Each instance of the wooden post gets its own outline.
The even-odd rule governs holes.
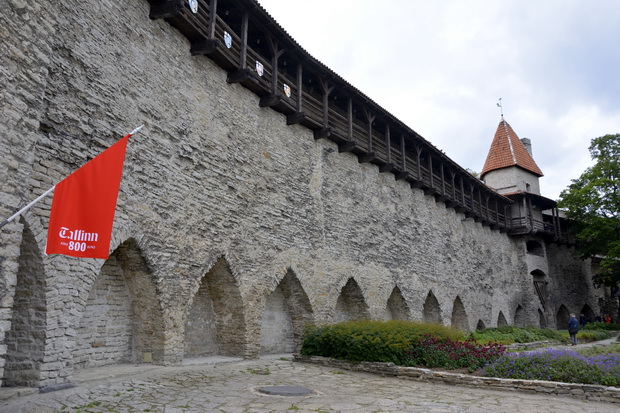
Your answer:
[[[373,140],[372,129],[372,125],[375,119],[375,116],[369,112],[365,107],[364,109],[364,113],[367,120],[367,124],[368,146],[368,152],[371,153],[373,152]]]
[[[299,124],[305,119],[306,115],[302,110],[303,96],[303,67],[300,61],[297,65],[296,76],[297,99],[296,104],[296,112],[291,114],[287,115],[287,125]]]
[[[247,64],[247,41],[249,21],[249,15],[247,11],[244,11],[243,16],[242,14],[241,34],[240,38],[241,42],[240,48],[240,52],[239,69],[244,70]]]
[[[327,81],[327,80],[321,77],[320,79],[320,84],[323,90],[323,124],[321,129],[314,132],[314,138],[317,139],[329,137],[331,134],[331,129],[329,125],[329,94],[331,93],[335,86],[330,86]]]
[[[272,73],[270,94],[261,98],[259,104],[260,107],[272,107],[278,104],[281,100],[282,94],[277,90],[278,78],[279,74],[278,63],[279,57],[284,53],[284,49],[279,49],[276,39],[275,41],[269,33],[267,37],[268,46],[272,55],[271,58]]]
[[[247,10],[243,12],[242,19],[240,41],[241,41],[240,48],[240,53],[238,69],[228,73],[227,80],[228,83],[234,83],[243,82],[249,80],[256,80],[252,70],[247,67],[247,51],[248,21],[249,19]]]
[[[430,183],[429,184],[429,188],[434,188],[433,169],[432,155],[430,151],[428,153],[428,167]]]
[[[380,166],[379,170],[381,171],[379,172],[388,172],[392,170],[393,169],[391,143],[391,138],[390,133],[391,133],[389,124],[386,123],[385,130],[385,139],[387,154],[387,160],[386,164]]]
[[[215,35],[216,20],[217,12],[217,0],[210,0],[209,9],[210,9],[210,13],[208,23],[208,28],[207,32],[210,39],[214,39]]]
[[[209,55],[215,52],[222,44],[221,40],[215,38],[215,31],[217,11],[217,0],[210,0],[209,7],[209,17],[207,25],[207,34],[204,38],[194,39],[191,42],[190,53],[193,55]]]
[[[404,135],[401,135],[400,137],[401,149],[401,154],[402,160],[401,158],[402,164],[402,170],[403,172],[407,172],[406,159],[405,142],[405,138]]]
[[[353,102],[351,97],[349,97],[347,103],[347,114],[348,128],[347,139],[350,143],[353,139]]]

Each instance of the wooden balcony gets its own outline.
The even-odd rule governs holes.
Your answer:
[[[190,11],[187,1],[175,0],[149,0],[151,7],[150,18],[163,18],[190,41],[192,54],[206,55],[228,73],[227,82],[240,84],[260,97],[259,104],[287,115],[287,124],[300,124],[313,131],[315,139],[329,139],[337,144],[340,152],[350,152],[357,156],[360,162],[369,162],[378,165],[380,172],[391,172],[398,180],[404,180],[446,206],[494,229],[514,231],[521,222],[507,218],[505,212],[512,201],[487,187],[423,138],[306,52],[254,0],[198,0],[198,13]]]

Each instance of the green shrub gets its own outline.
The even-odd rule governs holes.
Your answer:
[[[556,330],[546,329],[542,329],[531,327],[502,326],[495,328],[490,328],[469,333],[469,337],[481,343],[490,342],[497,342],[505,344],[520,343],[526,343],[538,341],[563,341],[565,337],[562,333]]]
[[[581,327],[581,330],[601,330],[616,331],[620,331],[620,324],[615,324],[613,323],[607,324],[603,322],[594,322],[586,324],[584,327]]]
[[[403,364],[407,362],[407,353],[411,348],[413,343],[421,339],[427,334],[435,337],[456,339],[464,339],[464,334],[458,330],[431,323],[418,323],[394,320],[386,322],[374,321],[353,321],[313,328],[306,332],[301,350],[301,354],[309,356],[321,356],[358,362],[365,361],[393,362],[397,364]]]

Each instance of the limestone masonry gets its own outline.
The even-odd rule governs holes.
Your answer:
[[[471,184],[471,194],[487,218],[457,208],[437,194],[371,162],[361,162],[359,153],[330,138],[330,128],[308,128],[312,115],[297,123],[278,109],[280,95],[261,95],[207,55],[189,52],[197,46],[173,26],[177,15],[153,16],[154,9],[181,4],[183,16],[191,16],[187,2],[128,0],[7,0],[0,5],[2,101],[0,129],[0,218],[5,219],[140,124],[146,127],[129,141],[115,219],[111,255],[107,261],[44,255],[51,196],[0,231],[0,376],[4,386],[60,387],[71,382],[73,370],[117,363],[179,364],[184,358],[217,355],[255,357],[260,354],[296,351],[306,326],[360,318],[434,321],[466,330],[508,324],[564,327],[568,312],[601,312],[589,264],[574,258],[567,244],[543,233],[560,221],[556,215],[545,217],[533,205],[548,199],[522,192],[509,199]],[[459,167],[442,159],[440,178],[467,202]],[[264,20],[262,9],[250,8],[254,1],[220,1],[218,12],[246,7]],[[419,140],[418,164],[427,159],[431,172],[439,164],[428,144]],[[232,49],[244,26],[231,24],[234,36]],[[522,222],[525,229],[519,233],[505,223]],[[214,46],[227,51],[224,38]]]

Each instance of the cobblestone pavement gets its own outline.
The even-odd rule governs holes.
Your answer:
[[[76,387],[44,394],[34,394],[0,401],[0,413],[95,412],[150,412],[173,413],[218,412],[408,412],[442,413],[467,412],[546,412],[604,413],[620,411],[620,407],[616,404],[584,401],[567,397],[547,396],[510,391],[500,391],[427,383],[363,373],[340,370],[302,363],[293,363],[290,357],[274,357],[255,360],[242,360],[170,367],[146,366],[112,366],[78,372],[75,377]],[[302,386],[315,391],[314,395],[289,397],[263,395],[256,390],[264,386]]]

